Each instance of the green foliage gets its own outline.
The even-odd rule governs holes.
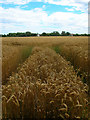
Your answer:
[[[60,36],[60,33],[57,31],[53,31],[55,32],[50,33],[50,36]]]
[[[56,53],[60,54],[61,51],[59,46],[53,46],[53,48],[52,48]]]
[[[26,31],[28,32],[23,33],[21,32],[13,33],[9,33],[6,35],[2,35],[2,37],[26,37],[33,36],[37,36],[37,33],[33,33]]]
[[[32,51],[32,48],[34,47],[25,47],[22,52],[22,59],[23,61],[22,62],[26,60],[24,59],[27,59],[30,55]]]
[[[43,32],[40,36],[47,36],[47,33]]]
[[[68,32],[62,31],[61,36],[69,36],[72,35]]]
[[[21,59],[19,61],[19,66],[17,70],[16,68],[16,72],[19,70],[22,65],[23,62],[31,55],[32,51],[32,48],[34,47],[26,47],[22,49],[21,55]]]
[[[69,32],[62,31],[61,34],[57,31],[54,31],[50,33],[46,33],[44,32],[41,34],[36,33],[32,33],[28,31],[24,33],[23,32],[11,33],[6,34],[8,35],[2,34],[0,34],[0,37],[25,37],[36,36],[40,35],[41,36],[90,36],[90,34],[86,34],[85,32],[85,34],[81,34],[75,33],[77,34],[72,34]]]
[[[67,36],[66,35],[65,31],[62,31],[61,35],[63,36]]]

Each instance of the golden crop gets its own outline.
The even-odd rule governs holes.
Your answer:
[[[20,64],[24,61],[26,61],[24,60],[28,57],[28,53],[30,53],[30,49],[29,51],[30,48],[26,46],[20,46],[14,45],[16,46],[10,45],[12,46],[7,45],[3,45],[2,48],[2,84],[6,84],[6,82],[7,82],[10,75],[12,75],[12,72],[17,72],[17,68],[19,65]]]
[[[87,84],[84,84],[75,72],[73,67],[61,56],[58,54],[53,50],[47,47],[41,48],[43,47],[35,47],[32,52],[32,54],[23,64],[18,70],[19,71],[11,76],[10,77],[8,83],[5,85],[3,85],[3,89],[2,94],[3,94],[2,98],[3,112],[3,118],[7,118],[12,119],[16,118],[24,119],[28,119],[33,118],[42,119],[47,118],[45,119],[53,118],[74,119],[88,119],[88,99],[87,94],[88,88]]]
[[[2,60],[2,83],[4,84],[8,81],[6,79],[10,76],[13,70],[16,69],[17,65],[20,61],[21,57],[20,53],[20,49],[17,47],[4,45],[2,48],[2,53],[3,51],[2,55],[3,53]]]
[[[19,48],[21,46],[27,46],[32,47],[33,45],[33,47],[37,46],[48,47],[53,48],[54,46],[57,50],[58,47],[60,49],[56,52],[58,52],[66,59],[71,62],[71,63],[74,67],[75,69],[79,69],[81,74],[83,74],[82,77],[85,76],[85,78],[89,69],[90,72],[88,65],[89,61],[88,54],[89,56],[88,52],[89,50],[88,37],[69,37],[65,36],[67,37],[61,36],[63,37],[19,37],[21,38],[17,37],[13,37],[3,38],[2,39],[3,46],[7,45],[9,48],[9,50],[12,45],[13,49],[14,47]],[[12,53],[12,50],[11,48],[10,53]],[[13,52],[14,51],[16,50],[13,50]],[[8,52],[7,55],[8,57]],[[8,51],[7,49],[6,51]]]

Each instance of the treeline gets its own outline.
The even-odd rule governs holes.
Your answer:
[[[22,32],[12,33],[4,34],[0,34],[0,36],[5,37],[28,37],[32,36],[30,37],[35,36],[90,36],[90,34],[85,34],[87,33],[83,34],[81,34],[75,33],[77,34],[72,34],[69,32],[62,31],[60,34],[58,31],[56,31],[49,33],[44,32],[41,34],[36,33],[32,33],[28,31],[26,32]]]
[[[15,33],[8,33],[7,35],[5,34],[1,36],[4,37],[26,37],[33,36],[37,36],[39,34],[35,33],[27,32],[22,33],[24,32],[19,32]]]

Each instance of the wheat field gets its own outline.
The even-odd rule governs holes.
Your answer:
[[[88,89],[89,91],[88,82],[88,60],[89,62],[88,55],[88,37],[75,37],[69,36],[71,37],[12,37],[2,38],[2,94],[2,118],[5,119],[19,119],[50,119],[50,118],[67,120],[68,119],[88,119],[89,110],[88,105],[89,105],[88,98]]]

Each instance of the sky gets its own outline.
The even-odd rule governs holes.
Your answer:
[[[57,31],[61,33],[63,31],[67,31],[71,33],[88,33],[88,4],[89,0],[0,0],[0,33],[3,34],[11,33],[16,32],[24,32],[29,31],[35,33],[50,32]]]

